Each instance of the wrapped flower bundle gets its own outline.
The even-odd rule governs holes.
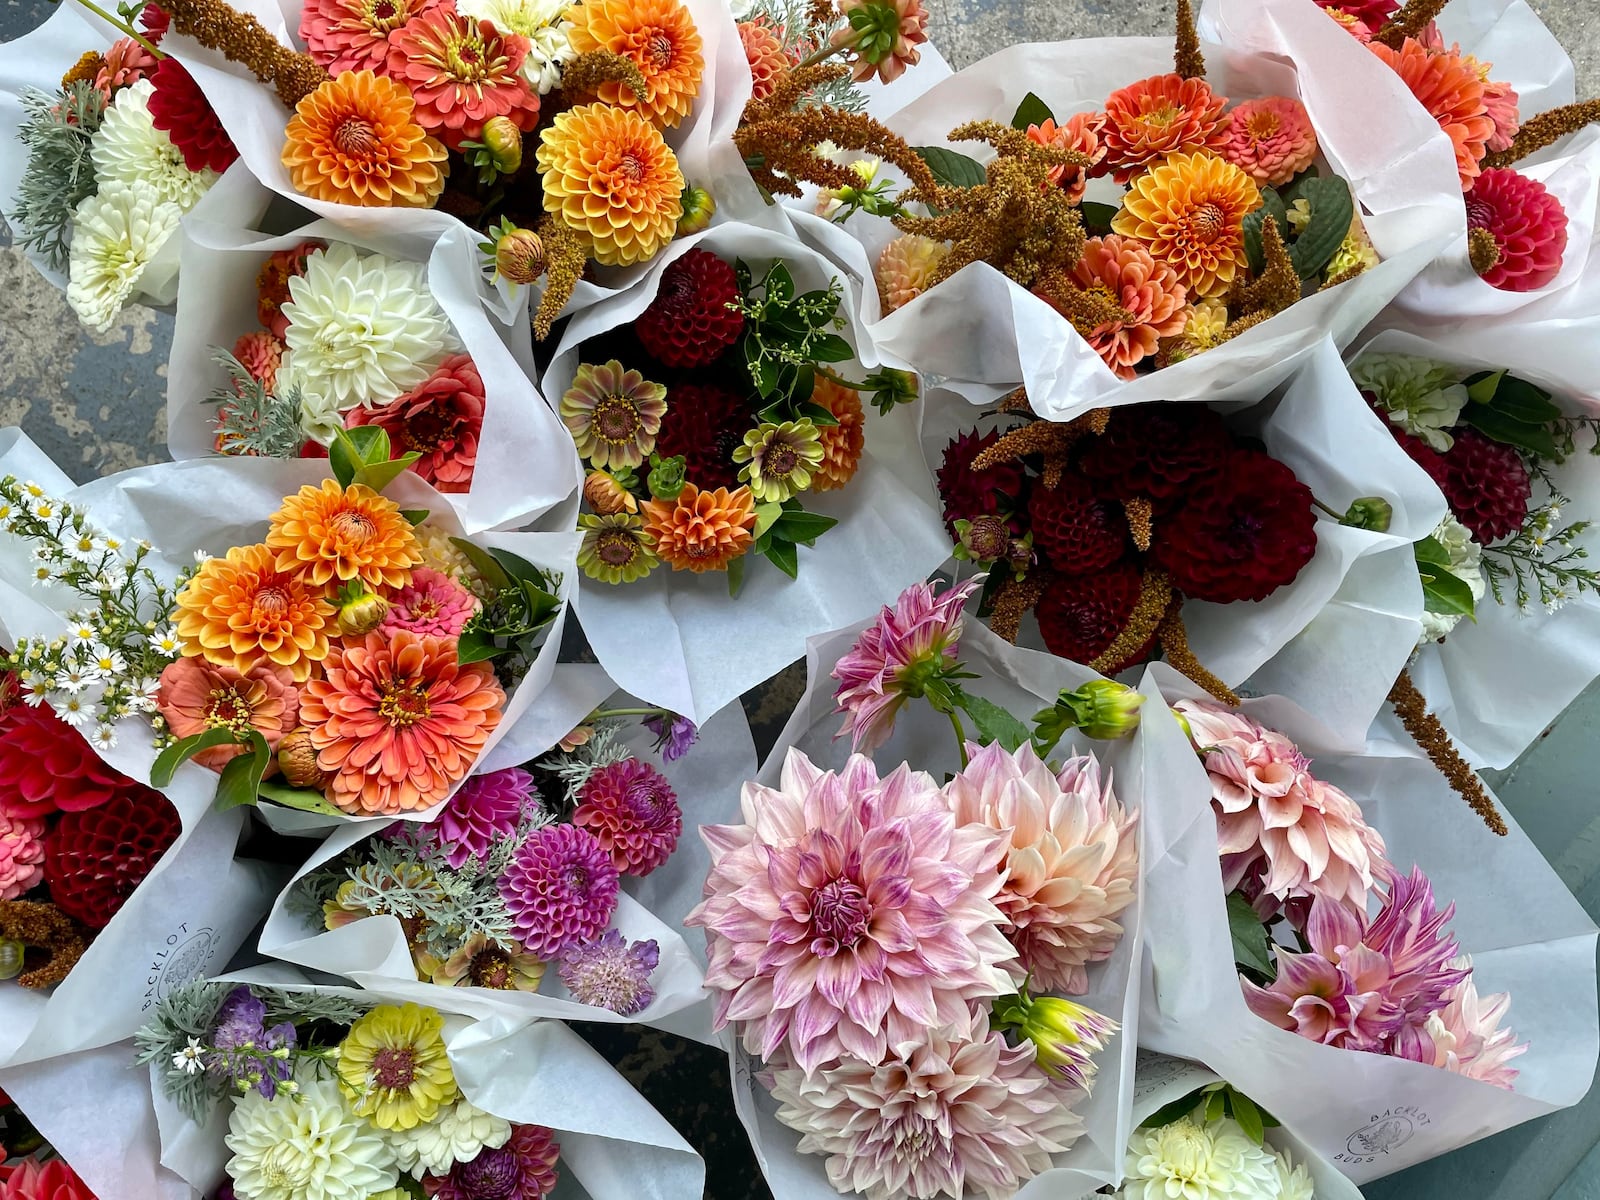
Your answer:
[[[94,1195],[72,1167],[38,1134],[16,1104],[4,1091],[0,1091],[0,1185],[0,1200],[96,1200]]]

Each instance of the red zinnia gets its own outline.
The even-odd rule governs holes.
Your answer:
[[[1484,169],[1465,197],[1469,229],[1485,229],[1493,236],[1498,255],[1496,262],[1481,273],[1483,280],[1497,288],[1518,292],[1535,290],[1552,282],[1560,271],[1568,235],[1568,219],[1562,204],[1542,183],[1509,169]]]
[[[88,811],[63,813],[46,844],[45,877],[52,902],[62,911],[93,929],[103,928],[150,873],[160,858],[177,840],[181,826],[176,811],[163,794],[131,781],[107,803]]]
[[[139,785],[103,762],[82,736],[60,719],[47,705],[17,704],[0,716],[0,814],[11,817],[45,817],[57,812],[79,812],[103,805],[122,789]]]
[[[635,322],[634,330],[647,352],[669,367],[700,367],[712,362],[737,340],[745,323],[741,313],[727,307],[741,298],[734,268],[708,251],[693,249],[667,267],[662,276],[657,296]]]
[[[239,157],[238,151],[207,99],[183,64],[169,54],[158,66],[151,77],[154,90],[149,100],[149,109],[155,129],[166,132],[190,171],[212,170],[223,172]]]
[[[1089,441],[1079,463],[1081,472],[1117,500],[1150,499],[1158,510],[1179,502],[1188,491],[1216,473],[1235,444],[1219,415],[1201,403],[1155,403],[1113,408],[1105,434]]]
[[[466,492],[470,488],[486,402],[480,373],[469,355],[458,354],[447,357],[427,380],[385,406],[369,410],[358,406],[346,414],[346,426],[372,425],[385,429],[397,456],[414,451],[421,455],[411,469],[441,492]]]
[[[732,452],[742,443],[745,432],[753,425],[755,417],[750,405],[737,395],[717,385],[684,384],[671,387],[668,392],[668,408],[656,440],[656,451],[664,458],[681,455],[685,458],[687,478],[704,488],[737,488],[739,466],[732,461]]]
[[[1143,582],[1141,571],[1130,561],[1123,561],[1098,574],[1052,581],[1036,607],[1036,616],[1045,645],[1054,655],[1087,665],[1107,650],[1121,633],[1139,603]],[[1145,660],[1155,639],[1123,661],[1105,666],[1104,674],[1113,674]]]
[[[955,536],[954,522],[999,513],[1002,507],[1017,507],[1024,496],[1026,481],[1021,465],[1014,462],[1000,464],[983,471],[973,470],[973,461],[999,440],[1000,432],[993,430],[980,435],[974,431],[963,432],[948,444],[936,477],[938,489],[943,502],[943,516],[951,537]]]
[[[1029,524],[1036,543],[1049,565],[1065,575],[1093,574],[1108,567],[1122,556],[1128,540],[1126,520],[1116,506],[1102,499],[1091,485],[1076,476],[1064,476],[1055,488],[1037,486],[1032,489],[1028,506]]]

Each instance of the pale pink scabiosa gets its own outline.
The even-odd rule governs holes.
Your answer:
[[[1031,1043],[1010,1047],[979,1008],[939,1028],[925,1030],[878,1062],[846,1058],[811,1071],[802,1068],[785,1052],[770,1062],[764,1078],[778,1104],[778,1120],[801,1133],[799,1152],[823,1155],[829,1181],[840,1193],[859,1193],[871,1200],[926,1200],[982,1194],[998,1200],[1049,1168],[1052,1154],[1067,1150],[1082,1132],[1082,1121],[1069,1105],[1073,1094],[1035,1067]]]
[[[1037,990],[1082,993],[1088,989],[1086,964],[1109,958],[1124,931],[1116,919],[1135,900],[1138,879],[1137,816],[1124,811],[1092,755],[1070,758],[1059,773],[1051,770],[1027,743],[1014,753],[995,743],[970,748],[970,763],[944,787],[944,796],[959,825],[979,824],[1009,835],[1005,861],[1006,879],[995,901],[1009,922],[1006,932]]]
[[[898,709],[908,700],[921,697],[933,685],[957,670],[963,605],[983,584],[979,577],[936,593],[932,584],[923,582],[905,589],[892,608],[885,605],[874,624],[865,629],[830,674],[839,683],[835,693],[839,712],[847,714],[839,736],[852,735],[854,751],[872,751],[889,738]]]
[[[424,1191],[433,1200],[542,1200],[553,1192],[558,1180],[557,1164],[560,1148],[549,1128],[532,1125],[513,1125],[510,1139],[501,1148],[486,1147],[470,1160],[456,1163],[446,1175],[425,1175],[422,1180]]]
[[[1226,140],[1220,151],[1223,157],[1246,172],[1260,185],[1275,187],[1286,183],[1311,165],[1317,152],[1317,140],[1307,111],[1300,101],[1290,97],[1272,96],[1240,103],[1230,112]]]
[[[958,826],[931,777],[903,765],[881,781],[871,760],[854,754],[840,772],[821,771],[801,751],[790,750],[778,789],[748,782],[740,795],[744,824],[701,827],[712,858],[702,901],[685,922],[705,928],[717,1027],[737,1021],[746,1050],[770,1061],[781,1046],[805,1072],[847,1054],[877,1064],[893,1046],[926,1039],[928,1028],[963,1022],[968,1000],[1015,991],[1014,952],[1003,936],[1003,917],[995,903],[1006,840],[985,826]]]
[[[618,930],[610,929],[599,939],[580,946],[569,947],[561,957],[559,972],[562,983],[579,1003],[607,1009],[622,1016],[632,1016],[646,1009],[656,997],[649,978],[659,963],[659,947],[653,939],[629,944]]]
[[[572,823],[593,833],[619,873],[644,876],[664,864],[675,848],[682,829],[682,814],[674,789],[661,773],[641,759],[630,758],[598,767],[588,777],[578,794],[578,805],[573,814]]]
[[[537,804],[537,792],[532,775],[519,768],[508,768],[471,777],[463,783],[441,812],[432,828],[451,868],[460,869],[470,859],[485,859],[496,842],[516,829],[525,811]]]
[[[1519,1072],[1507,1064],[1528,1050],[1528,1044],[1517,1044],[1514,1032],[1498,1025],[1510,1007],[1510,996],[1506,992],[1480,998],[1471,975],[1452,988],[1446,1006],[1428,1017],[1427,1032],[1434,1045],[1433,1065],[1512,1091]],[[1452,963],[1454,967],[1471,971],[1471,958],[1463,956]]]
[[[498,890],[511,917],[517,939],[530,953],[549,961],[569,947],[593,940],[608,926],[617,904],[619,874],[601,843],[586,830],[566,823],[536,829],[516,852],[499,879]]]
[[[379,629],[386,634],[399,630],[407,630],[420,636],[457,638],[479,608],[478,599],[449,576],[426,567],[413,568],[410,582],[391,597]]]
[[[1496,168],[1482,171],[1465,197],[1469,230],[1486,230],[1494,240],[1496,255],[1492,264],[1474,264],[1483,280],[1498,289],[1518,292],[1535,290],[1551,283],[1560,272],[1568,238],[1568,218],[1561,201],[1540,182],[1511,169]]]

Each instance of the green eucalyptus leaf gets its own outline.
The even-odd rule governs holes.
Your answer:
[[[1042,124],[1046,121],[1054,119],[1052,110],[1038,95],[1030,91],[1022,100],[1013,117],[1011,124],[1014,129],[1026,131],[1029,127]]]
[[[946,186],[964,188],[982,185],[988,180],[984,166],[972,158],[945,147],[927,146],[912,148],[924,161],[937,182]]]

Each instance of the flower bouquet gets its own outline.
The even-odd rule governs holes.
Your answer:
[[[95,1200],[85,1183],[29,1121],[13,1098],[0,1089],[0,1200]]]
[[[158,8],[128,7],[131,19],[115,26],[90,14],[101,10],[64,3],[41,28],[0,48],[0,208],[17,233],[18,243],[42,273],[64,288],[73,313],[95,334],[107,333],[130,302],[171,303],[176,291],[178,225],[184,214],[226,215],[245,224],[258,218],[266,207],[243,194],[244,173],[236,172],[214,197],[211,193],[238,155],[183,62],[160,46],[168,24]]]
[[[1531,843],[1515,827],[1490,849],[1485,831],[1449,796],[1449,785],[1407,740],[1392,717],[1379,722],[1365,751],[1349,753],[1294,704],[1272,696],[1228,710],[1161,665],[1145,679],[1152,706],[1160,689],[1183,730],[1158,713],[1145,716],[1176,754],[1196,754],[1190,780],[1162,795],[1161,844],[1150,846],[1144,932],[1152,970],[1140,1017],[1140,1040],[1150,1048],[1203,1061],[1286,1124],[1357,1182],[1383,1175],[1576,1100],[1588,1089],[1598,1042],[1590,1011],[1595,986],[1594,927]],[[1321,1080],[1314,1092],[1296,1081]]]
[[[598,659],[622,689],[699,721],[799,656],[807,636],[861,617],[940,564],[946,553],[914,442],[914,417],[900,401],[915,400],[919,384],[909,372],[872,368],[871,348],[850,320],[851,290],[822,256],[779,234],[728,224],[670,250],[639,285],[576,316],[543,380],[590,471],[584,487],[579,610]]]

